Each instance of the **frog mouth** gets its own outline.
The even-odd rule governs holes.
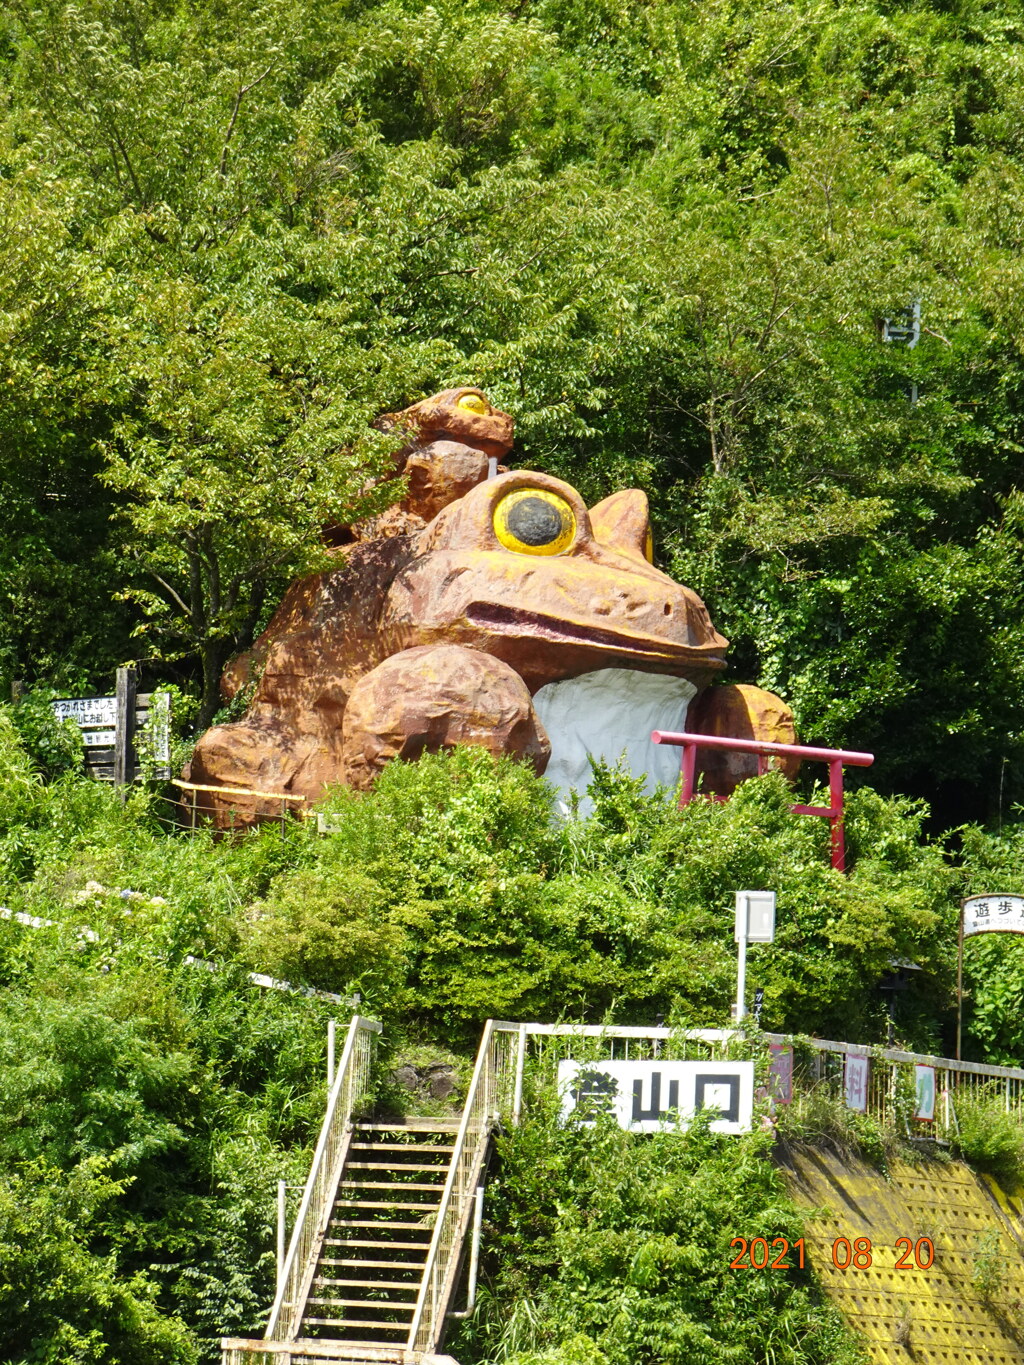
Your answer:
[[[540,613],[483,602],[473,602],[466,609],[466,620],[473,625],[501,634],[532,637],[593,648],[636,658],[654,658],[677,661],[700,659],[705,666],[725,668],[725,659],[714,656],[715,645],[689,645],[634,633],[626,634],[605,628],[559,619]]]

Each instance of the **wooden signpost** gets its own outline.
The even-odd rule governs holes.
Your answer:
[[[117,670],[115,696],[58,699],[51,704],[58,720],[74,720],[80,728],[84,744],[86,772],[96,780],[112,782],[119,787],[133,783],[142,773],[136,748],[136,735],[147,723],[154,743],[157,766],[153,776],[165,780],[170,778],[170,696],[165,693],[137,694],[137,675],[135,669],[121,668]]]

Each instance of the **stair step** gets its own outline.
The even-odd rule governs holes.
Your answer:
[[[335,1207],[342,1206],[349,1208],[355,1207],[366,1210],[377,1209],[418,1209],[426,1212],[437,1206],[433,1201],[366,1200],[338,1197],[335,1202]]]
[[[353,1307],[376,1311],[396,1311],[404,1313],[413,1313],[416,1304],[405,1301],[399,1301],[364,1299],[348,1299],[330,1296],[318,1296],[309,1296],[306,1302],[320,1306],[338,1306],[346,1308]]]
[[[446,1154],[454,1151],[454,1145],[447,1144],[376,1142],[357,1142],[353,1141],[350,1145],[350,1150],[368,1151],[413,1152],[424,1152]]]
[[[425,1259],[419,1257],[409,1260],[386,1260],[334,1257],[321,1257],[318,1264],[325,1265],[365,1269],[367,1268],[378,1269],[385,1268],[406,1271],[421,1271]],[[379,1250],[381,1244],[377,1242],[367,1244]],[[426,1247],[422,1245],[419,1249],[426,1251]],[[354,1244],[347,1242],[343,1245],[350,1246]]]
[[[432,1172],[445,1173],[448,1168],[449,1162],[441,1163],[405,1162],[398,1164],[383,1161],[373,1162],[350,1162],[345,1163],[345,1172],[355,1170],[404,1172]],[[373,1150],[373,1144],[367,1144],[368,1149]]]
[[[367,1331],[379,1331],[400,1334],[403,1339],[408,1335],[408,1325],[397,1323],[377,1322],[363,1319],[337,1318],[303,1317],[303,1326],[355,1328]]]
[[[444,1185],[440,1182],[428,1183],[424,1182],[382,1181],[358,1180],[356,1181],[345,1181],[338,1187],[343,1190],[382,1189],[391,1189],[402,1192],[411,1191],[427,1191],[441,1194]]]
[[[335,1278],[318,1275],[314,1281],[314,1287],[327,1286],[341,1286],[356,1288],[388,1289],[394,1291],[410,1292],[418,1294],[420,1286],[420,1279],[405,1282],[397,1281],[379,1281]]]
[[[453,1134],[458,1132],[461,1126],[461,1119],[447,1120],[427,1118],[410,1118],[399,1121],[391,1122],[384,1121],[374,1123],[364,1122],[353,1123],[352,1127],[355,1131],[396,1133],[403,1132],[430,1133],[444,1133]]]
[[[391,1220],[387,1219],[371,1220],[355,1220],[347,1218],[332,1218],[330,1222],[331,1226],[385,1229],[391,1228],[416,1230],[425,1233],[432,1233],[433,1228],[420,1222]]]
[[[414,1250],[424,1253],[428,1252],[428,1244],[424,1242],[415,1243],[409,1242],[391,1241],[383,1242],[378,1239],[340,1238],[324,1237],[323,1246],[337,1246],[349,1249],[357,1247],[364,1247],[379,1250],[385,1249],[394,1250]],[[407,1265],[406,1261],[389,1261],[384,1264]],[[422,1258],[416,1258],[417,1263],[422,1264]],[[424,1232],[433,1230],[422,1228]],[[361,1262],[366,1265],[372,1262]],[[370,1226],[380,1226],[378,1223]]]

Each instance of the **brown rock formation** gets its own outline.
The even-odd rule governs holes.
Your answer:
[[[367,788],[388,761],[469,743],[526,759],[543,772],[551,749],[530,697],[543,685],[601,670],[623,670],[624,686],[635,672],[671,674],[702,690],[723,668],[727,642],[717,634],[699,597],[652,566],[646,497],[636,489],[618,492],[589,510],[574,488],[547,475],[521,470],[488,478],[488,462],[509,452],[512,418],[493,409],[478,389],[454,389],[379,421],[385,430],[404,425],[414,438],[397,463],[409,476],[409,493],[400,508],[378,520],[378,534],[340,550],[338,566],[293,583],[261,640],[224,672],[225,696],[252,682],[255,694],[245,719],[207,731],[196,748],[186,779],[202,785],[319,797],[330,782]],[[783,703],[754,689],[718,689],[701,722],[715,733],[791,736]],[[202,805],[222,825],[279,813],[281,803],[211,792]],[[713,781],[733,781],[730,761]]]
[[[687,721],[687,728],[695,733],[785,744],[798,743],[792,710],[777,695],[746,684],[711,687],[695,701]],[[754,755],[705,749],[698,752],[696,775],[700,789],[724,797],[731,795],[740,783],[758,772],[758,758]],[[792,781],[801,766],[798,759],[786,757],[771,760]]]
[[[530,760],[538,773],[544,772],[551,746],[534,712],[527,687],[514,669],[488,655],[456,645],[439,644],[416,647],[392,656],[363,677],[351,691],[343,722],[344,782],[357,789],[369,788],[386,763],[394,758],[414,759],[425,753],[468,744]]]

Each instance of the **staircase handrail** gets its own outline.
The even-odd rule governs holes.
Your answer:
[[[476,1187],[493,1126],[511,1100],[512,1035],[508,1028],[498,1029],[494,1020],[486,1021],[435,1222],[407,1344],[408,1351],[431,1352],[437,1348],[472,1209]]]
[[[287,1340],[295,1337],[301,1324],[304,1284],[312,1273],[311,1259],[318,1249],[331,1214],[339,1174],[351,1136],[352,1109],[357,1098],[365,1091],[369,1078],[372,1055],[372,1036],[381,1032],[382,1024],[355,1014],[351,1020],[338,1068],[331,1087],[322,1126],[283,1265],[279,1275],[276,1295],[265,1333],[267,1340]]]

